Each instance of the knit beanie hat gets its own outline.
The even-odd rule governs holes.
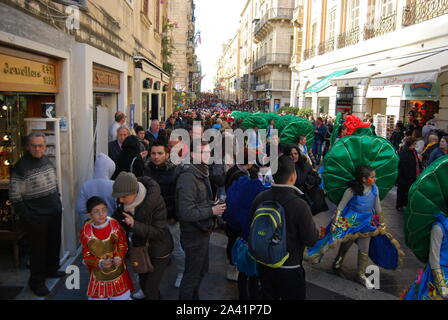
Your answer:
[[[132,194],[138,194],[139,189],[138,182],[136,177],[133,173],[125,172],[121,172],[116,179],[113,185],[113,191],[112,195],[114,198],[118,198],[125,197]]]

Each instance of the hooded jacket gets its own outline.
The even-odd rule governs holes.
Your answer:
[[[93,179],[85,181],[81,186],[76,205],[76,211],[80,214],[87,214],[86,202],[90,198],[94,196],[100,197],[107,202],[108,209],[108,215],[111,216],[116,208],[116,199],[112,197],[112,192],[113,182],[111,178],[116,168],[114,161],[106,155],[100,152],[96,159]]]
[[[112,180],[114,180],[118,177],[119,173],[123,171],[128,172],[134,173],[137,178],[144,175],[144,163],[141,157],[140,152],[140,142],[136,136],[128,136],[124,141],[122,146],[122,150],[119,155],[117,161],[117,166],[115,172],[112,177]]]

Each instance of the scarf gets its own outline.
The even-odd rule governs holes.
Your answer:
[[[135,208],[141,204],[144,200],[146,196],[147,192],[147,191],[144,185],[140,182],[138,182],[139,188],[136,199],[135,199],[133,203],[124,206],[124,210],[134,215],[135,211]]]

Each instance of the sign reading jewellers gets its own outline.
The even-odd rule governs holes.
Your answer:
[[[58,93],[57,68],[57,61],[50,59],[41,59],[48,61],[47,63],[41,62],[0,54],[0,91],[10,91],[23,92],[25,91],[32,92]]]

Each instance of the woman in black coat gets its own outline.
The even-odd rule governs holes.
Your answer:
[[[155,271],[139,275],[140,286],[144,293],[147,300],[160,300],[159,288],[161,280],[170,260],[170,256],[173,250],[173,240],[167,225],[167,213],[164,200],[161,195],[160,188],[156,181],[149,177],[142,177],[138,179],[132,174],[123,172],[117,178],[113,186],[113,197],[117,198],[120,204],[113,217],[122,224],[128,234],[132,234],[131,241],[133,247],[142,247],[148,245],[148,253]]]
[[[128,136],[124,141],[122,146],[122,150],[119,155],[117,161],[116,165],[116,169],[111,179],[114,181],[121,171],[132,172],[137,178],[143,176],[145,168],[143,160],[141,156],[140,144],[139,139],[135,136]]]
[[[404,138],[404,131],[405,131],[403,123],[399,122],[396,125],[396,127],[389,139],[389,140],[393,145],[395,148],[395,150],[398,150],[400,144]]]
[[[418,157],[417,153],[415,149],[416,143],[416,139],[412,137],[406,137],[403,148],[400,150],[399,155],[400,160],[398,170],[399,168],[399,172],[397,180],[397,196],[396,207],[397,211],[402,211],[403,207],[407,205],[408,197],[408,192],[412,185],[416,180],[418,176],[422,170],[422,165]]]

